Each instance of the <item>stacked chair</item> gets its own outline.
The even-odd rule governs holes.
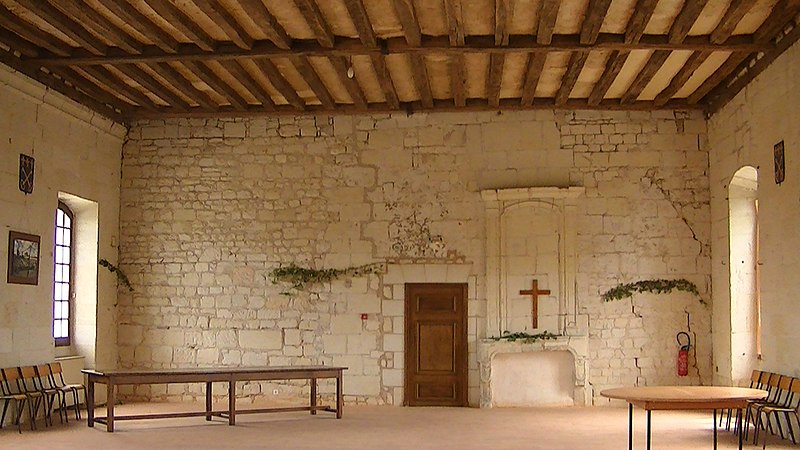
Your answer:
[[[765,372],[754,370],[750,382],[750,387],[769,391],[767,397],[763,399],[749,401],[744,411],[744,416],[737,412],[734,431],[743,434],[743,438],[747,440],[751,425],[753,429],[753,443],[757,445],[761,429],[766,431],[762,448],[766,448],[768,436],[775,433],[773,424],[782,438],[787,438],[787,432],[793,443],[797,444],[797,437],[795,433],[795,422],[800,430],[800,420],[798,416],[800,409],[800,379],[775,373]],[[728,429],[730,424],[731,411],[728,411]]]

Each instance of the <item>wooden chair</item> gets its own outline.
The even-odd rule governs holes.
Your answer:
[[[54,385],[52,381],[52,371],[49,364],[41,364],[34,367],[36,375],[34,379],[34,386],[40,391],[44,393],[45,397],[46,417],[50,417],[50,422],[52,425],[52,413],[55,409],[55,402],[58,401],[58,409],[60,422],[64,424],[64,416],[66,415],[65,400],[65,396],[62,390]]]
[[[760,389],[764,389],[768,391],[768,396],[764,399],[748,401],[748,405],[745,409],[745,414],[744,419],[742,422],[740,432],[743,432],[743,438],[748,439],[750,423],[755,423],[755,416],[754,411],[760,406],[767,404],[774,404],[777,400],[779,393],[777,386],[781,375],[769,372],[763,372],[760,381]]]
[[[786,412],[787,425],[793,442],[796,443],[794,433],[791,422],[789,420],[789,413],[794,411],[797,418],[796,413],[797,406],[794,402],[795,384],[795,378],[781,375],[778,386],[780,391],[784,395],[779,394],[778,401],[762,405],[756,408],[757,417],[755,419],[755,425],[754,444],[757,444],[759,431],[762,428],[769,432],[774,434],[770,418],[775,412],[775,420],[781,438],[786,438],[777,412]],[[766,416],[766,425],[761,419]],[[766,437],[763,445],[766,446]]]
[[[73,396],[76,420],[80,420],[80,404],[78,392],[82,390],[85,392],[85,386],[81,384],[67,384],[63,377],[63,371],[60,362],[54,362],[49,364],[51,369],[51,381],[53,386],[61,390],[65,396],[68,393],[72,393]],[[66,405],[66,397],[64,397],[65,402],[62,404]]]
[[[749,388],[761,389],[763,385],[762,386],[761,380],[765,373],[759,370],[753,370],[750,379]],[[736,433],[740,427],[741,423],[741,410],[737,410],[736,415],[734,421],[734,432]],[[726,430],[730,430],[731,419],[733,414],[733,410],[728,408],[727,413],[726,426]],[[719,422],[719,426],[722,427],[723,418],[723,414],[720,414]]]
[[[16,373],[16,369],[6,369],[0,369],[0,397],[4,404],[2,414],[0,417],[0,428],[2,428],[9,404],[14,401],[16,412],[15,424],[17,425],[19,433],[21,433],[21,416],[26,404],[28,398],[25,394],[19,393],[14,393],[10,388],[5,373],[8,370],[12,370]],[[32,428],[33,430],[33,420],[31,420]]]
[[[766,425],[759,420],[761,411],[765,406],[780,407],[785,407],[792,401],[792,394],[789,389],[792,378],[778,374],[772,373],[767,384],[767,389],[769,392],[767,399],[753,402],[748,405],[750,413],[749,418],[752,422],[754,427],[754,436],[753,443],[756,445],[760,429],[765,429]],[[745,437],[747,437],[747,430],[749,426],[748,418],[746,417],[745,422],[746,430]],[[781,436],[783,432],[781,428]]]
[[[31,400],[35,399],[35,410],[37,413],[40,405],[42,405],[44,412],[45,426],[52,425],[52,418],[48,409],[49,403],[46,393],[40,389],[36,381],[37,377],[36,371],[34,366],[20,366],[19,369],[20,377],[18,381],[24,394],[28,396],[30,401]],[[37,416],[34,413],[34,418]]]
[[[6,390],[13,395],[21,395],[25,396],[28,407],[32,430],[36,428],[36,417],[38,413],[38,408],[43,398],[43,394],[35,392],[27,392],[22,381],[22,375],[20,366],[15,368],[3,368],[2,372]],[[18,421],[20,414],[22,413],[18,413]]]

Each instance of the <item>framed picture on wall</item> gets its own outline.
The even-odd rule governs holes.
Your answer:
[[[40,236],[13,231],[9,231],[8,264],[8,270],[7,283],[38,285],[39,256],[40,248]]]

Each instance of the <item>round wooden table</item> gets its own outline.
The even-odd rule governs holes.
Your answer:
[[[609,389],[601,391],[601,396],[613,399],[625,400],[629,405],[628,448],[632,450],[633,446],[633,405],[639,407],[647,411],[647,449],[651,448],[651,410],[714,410],[714,448],[717,449],[717,430],[716,413],[718,409],[736,409],[740,410],[746,406],[748,401],[765,398],[768,394],[766,390],[736,387],[714,386],[646,386],[644,387],[628,387]],[[739,432],[739,449],[742,449],[742,433]]]

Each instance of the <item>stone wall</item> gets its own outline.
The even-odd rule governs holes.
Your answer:
[[[396,405],[402,403],[403,325],[403,282],[424,280],[466,282],[469,286],[470,404],[480,403],[475,342],[486,335],[485,226],[480,189],[538,186],[584,186],[587,194],[579,200],[577,302],[589,319],[590,365],[589,381],[596,389],[619,384],[679,383],[674,374],[674,333],[688,329],[696,336],[697,353],[689,383],[710,380],[710,314],[695,298],[682,295],[644,296],[603,305],[598,296],[614,284],[642,279],[687,277],[698,285],[704,298],[709,299],[709,219],[705,122],[699,114],[679,112],[533,112],[394,115],[150,121],[134,124],[124,149],[120,259],[136,291],[120,293],[119,364],[130,367],[324,363],[346,365],[346,401]],[[341,280],[287,296],[267,279],[270,269],[291,263],[318,268],[339,268],[373,262],[386,263],[386,272]],[[176,385],[167,389],[145,386],[122,392],[129,396],[177,398],[200,396],[199,388]],[[244,391],[271,397],[275,385],[251,384]],[[304,388],[298,385],[281,385],[278,392],[297,396]]]

